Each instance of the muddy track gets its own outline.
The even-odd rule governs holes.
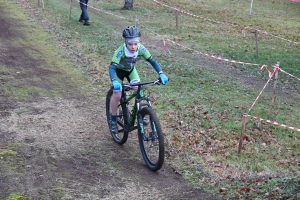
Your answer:
[[[155,173],[147,169],[141,155],[135,134],[131,134],[127,143],[123,146],[116,145],[112,140],[106,125],[104,99],[103,95],[99,97],[97,88],[87,81],[86,75],[79,73],[67,59],[62,66],[61,59],[55,59],[63,53],[53,41],[51,49],[47,47],[47,42],[51,42],[51,38],[39,37],[35,36],[46,32],[40,26],[29,20],[29,16],[20,15],[23,7],[9,1],[1,1],[0,8],[0,80],[1,84],[0,93],[0,166],[0,199],[4,199],[13,194],[20,193],[30,199],[215,199],[212,195],[206,194],[199,188],[194,188],[185,182],[183,178],[166,165],[159,171]]]

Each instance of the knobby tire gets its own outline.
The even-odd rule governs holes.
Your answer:
[[[153,171],[155,171],[159,170],[162,166],[164,162],[164,156],[165,152],[164,145],[164,138],[161,126],[158,118],[156,114],[152,108],[148,107],[144,107],[139,114],[141,118],[139,119],[143,119],[146,117],[149,121],[150,122],[146,125],[138,125],[138,137],[141,151],[143,158],[149,169]]]
[[[117,134],[111,132],[111,135],[114,141],[119,144],[121,145],[125,143],[127,141],[128,137],[128,133],[129,133],[126,128],[129,122],[128,121],[128,109],[126,106],[126,104],[123,104],[118,106],[117,116],[118,126],[118,130],[119,130]],[[106,114],[108,126],[110,129],[110,122],[109,124],[110,118],[110,101],[113,93],[113,89],[111,89],[107,92],[106,99]]]

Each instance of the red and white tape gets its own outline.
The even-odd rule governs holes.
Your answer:
[[[104,13],[109,14],[122,19],[127,19],[128,21],[128,19],[122,16],[119,16],[114,14],[110,12],[108,12],[102,9],[93,7],[87,4],[83,3],[78,0],[77,1],[82,4],[87,6],[88,7],[89,7],[98,11],[100,11]]]
[[[174,41],[164,37],[163,39],[166,41],[168,41],[172,43],[185,49],[187,49],[191,51],[208,57],[231,63],[235,63],[245,65],[259,66],[260,67],[269,66],[267,65],[261,64],[257,64],[245,62],[242,62],[238,60],[235,60],[229,59],[215,55],[202,52],[197,51],[189,48]],[[159,36],[159,35],[153,32],[155,34]]]
[[[281,69],[279,70],[286,74],[290,76],[295,79],[299,80],[300,82],[300,79],[297,77]]]
[[[222,22],[215,20],[205,17],[198,16],[194,14],[190,13],[186,11],[181,10],[181,9],[169,6],[156,0],[152,0],[155,2],[166,7],[173,9],[183,14],[189,15],[196,18],[199,18],[205,21],[209,21],[219,24],[223,24],[235,27],[238,26],[238,25],[226,22]]]
[[[300,45],[300,42],[298,42],[291,40],[286,39],[278,36],[274,34],[268,33],[268,32],[253,28],[249,27],[244,27],[243,30],[246,29],[253,31],[257,30],[258,32],[262,32],[264,36],[270,36],[286,41],[291,43],[298,44]]]
[[[227,25],[233,27],[241,27],[243,33],[245,29],[254,31],[257,30],[258,32],[262,32],[266,37],[267,35],[272,36],[278,38],[291,43],[298,44],[300,45],[300,42],[298,42],[290,40],[283,38],[280,37],[274,34],[267,33],[266,31],[261,31],[263,30],[256,29],[249,27],[242,27],[236,24],[231,23],[227,22],[222,22],[215,20],[204,17],[199,16],[188,12],[186,11],[181,10],[181,9],[170,6],[167,5],[156,0],[152,0],[155,2],[166,7],[173,9],[180,12],[180,13],[188,15],[193,17],[203,19],[201,20],[207,21],[214,22],[214,23]]]
[[[245,116],[249,116],[249,117],[254,119],[260,121],[268,123],[282,127],[287,128],[285,129],[290,129],[296,131],[300,131],[300,129],[295,127],[285,125],[274,121],[261,118],[253,116],[246,114],[245,113],[244,118]]]
[[[162,36],[156,33],[149,29],[145,26],[140,23],[141,26],[156,35],[163,39],[164,45],[164,49],[165,51],[168,50],[170,54],[170,52],[166,44],[165,45],[165,41],[168,41],[174,44],[183,48],[199,54],[202,55],[216,59],[223,61],[225,61],[231,63],[235,63],[244,65],[248,65],[257,66],[261,67],[261,69],[265,67],[267,69],[268,65],[269,67],[270,65],[261,64],[257,64],[245,62],[243,62],[236,60],[229,59],[222,57],[210,54],[197,51],[193,49],[191,49],[183,45],[181,45],[172,40]],[[125,17],[117,15],[114,14],[103,10],[103,9],[93,7],[89,5],[82,3],[85,5],[86,5],[91,8],[114,16],[119,18],[129,20],[127,21],[132,21]],[[280,70],[296,79],[300,80],[300,79],[280,69]],[[159,3],[161,3],[155,0],[154,0],[155,2]],[[79,3],[81,2],[77,0]],[[213,21],[215,20],[210,20]],[[165,5],[164,3],[163,5]],[[172,8],[171,6],[170,8]],[[206,19],[205,17],[204,19]],[[216,20],[215,22],[217,22]],[[235,24],[234,26],[236,26]]]
[[[276,65],[272,71],[269,75],[269,79],[268,80],[261,91],[260,92],[259,94],[249,109],[248,113],[250,113],[250,112],[256,103],[257,101],[260,97],[262,93],[263,92],[270,81],[272,77],[279,69],[279,64],[276,64]]]
[[[164,37],[156,33],[149,29],[145,26],[143,26],[140,22],[140,25],[144,28],[148,30],[154,34],[164,39],[162,40],[164,41],[168,41],[181,47],[185,49],[187,49],[193,52],[210,57],[216,59],[232,63],[234,63],[246,65],[250,65],[262,67],[266,65],[260,64],[255,64],[246,62],[242,62],[237,60],[228,59],[218,56],[206,53],[196,51],[185,46],[181,45],[170,39]],[[120,16],[113,14],[109,12],[107,12],[102,9],[96,8],[86,4],[82,3],[82,4],[86,5],[91,8],[97,10],[114,16],[122,19],[126,19],[126,20],[130,21],[130,20],[122,16]],[[164,43],[164,50],[168,50],[166,45]],[[77,0],[79,3],[81,2]]]
[[[269,73],[269,78],[267,82],[260,93],[259,94],[252,105],[251,106],[248,113],[249,113],[259,98],[271,79],[274,74],[279,70],[287,74],[296,79],[300,80],[299,78],[288,73],[281,69],[280,68],[278,63],[271,72],[270,70]],[[237,61],[238,60],[234,60],[223,58],[218,56],[214,56],[214,55],[201,52],[198,52],[200,54],[203,55],[220,60],[229,62],[242,64],[245,65],[245,64],[252,65],[260,66],[262,70],[264,68],[268,69],[267,68],[268,65],[256,64],[249,63]],[[287,128],[287,129],[291,129],[296,131],[300,131],[300,129],[295,127],[289,126],[273,121],[264,119],[246,114],[243,116],[246,117],[248,116],[254,119],[265,122],[275,125]],[[143,27],[147,29],[151,32],[160,37],[163,38],[164,45],[165,51],[167,48],[165,41],[168,41],[178,46],[180,46],[186,49],[188,49],[192,51],[193,52],[197,52],[197,51],[194,50],[179,44],[174,41],[167,38],[163,37],[149,29],[144,26]],[[87,5],[89,7],[102,12],[115,16],[119,18],[125,19],[129,20],[127,18],[113,14],[109,12],[107,12],[102,9],[98,9],[91,6]],[[157,0],[153,0],[155,1]]]

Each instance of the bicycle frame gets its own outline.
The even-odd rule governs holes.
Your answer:
[[[126,104],[127,109],[128,107],[128,103],[133,99],[135,99],[134,105],[132,109],[131,110],[129,117],[129,123],[127,126],[129,127],[124,127],[126,130],[130,132],[138,128],[136,127],[138,126],[134,126],[136,118],[137,118],[138,114],[138,113],[144,106],[151,107],[150,97],[145,96],[144,91],[142,87],[142,85],[138,85],[138,90],[134,92],[128,98],[126,92],[127,91],[132,90],[131,86],[125,85],[123,83],[122,98],[121,96],[122,102],[119,106]],[[138,124],[139,123],[143,124],[143,119],[137,119],[139,120]]]

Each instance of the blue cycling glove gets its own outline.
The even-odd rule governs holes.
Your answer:
[[[159,74],[159,76],[161,80],[162,84],[166,84],[168,81],[169,80],[167,76],[163,73]]]
[[[122,91],[122,86],[117,80],[113,80],[112,83],[114,92],[115,91]]]

